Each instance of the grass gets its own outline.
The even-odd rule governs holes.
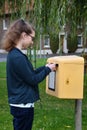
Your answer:
[[[5,70],[6,66],[6,63],[4,62],[0,62],[0,78],[6,78],[6,68]]]
[[[33,124],[33,128],[32,130],[67,130],[75,130],[75,100],[71,100],[61,99],[51,96],[47,94],[46,95],[45,88],[45,80],[39,84],[40,93],[41,101],[39,101],[35,103],[35,115]],[[6,78],[6,69],[5,71],[6,64],[5,62],[1,62],[0,65],[0,130],[13,130],[12,125],[12,116],[10,115],[8,101],[7,96],[6,81],[5,76]],[[84,95],[82,109],[82,130],[87,130],[87,93],[87,80],[86,82],[87,76],[85,75],[84,91]],[[38,61],[38,65],[36,66],[40,66],[45,64],[46,59],[39,59]]]

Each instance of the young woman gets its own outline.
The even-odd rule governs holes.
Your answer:
[[[21,19],[18,19],[9,27],[5,35],[4,34],[3,42],[4,48],[7,52],[8,50],[7,63],[7,84],[8,96],[8,100],[10,107],[11,114],[13,115],[13,122],[14,130],[31,130],[34,116],[34,101],[35,103],[38,99],[39,101],[39,96],[38,83],[39,83],[52,71],[56,69],[55,64],[48,64],[39,68],[38,68],[35,70],[34,70],[32,65],[25,54],[23,54],[21,50],[24,48],[25,49],[33,45],[33,40],[35,37],[35,31],[33,27],[28,23],[25,21]]]

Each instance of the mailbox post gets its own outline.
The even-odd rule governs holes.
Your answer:
[[[75,130],[82,130],[82,99],[76,99],[75,102]]]
[[[47,76],[46,81],[46,93],[51,95],[54,96],[55,96],[62,99],[75,99],[75,130],[81,130],[81,124],[82,120],[81,118],[82,114],[81,110],[82,104],[83,92],[84,70],[84,58],[81,58],[83,57],[72,55],[74,56],[59,56],[48,58],[47,62],[50,63],[54,63],[58,65],[57,70],[53,72],[52,72]]]

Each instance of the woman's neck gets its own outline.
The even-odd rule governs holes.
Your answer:
[[[20,42],[16,44],[18,45],[14,46],[20,50],[22,50],[22,44]]]
[[[18,46],[14,46],[20,50],[22,50],[22,48],[21,47],[17,45]]]

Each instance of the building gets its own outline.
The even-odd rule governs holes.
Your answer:
[[[26,2],[24,5],[20,0],[19,3],[20,1],[19,5],[17,5],[16,0],[14,0],[14,9],[12,9],[13,6],[11,1],[9,4],[8,1],[5,0],[5,3],[0,10],[1,14],[0,19],[0,42],[4,33],[7,29],[11,22],[11,17],[15,16],[20,17],[20,15],[24,15],[22,13],[23,13],[22,10],[25,9],[26,15],[26,19],[29,19],[30,15],[29,17],[29,11],[32,11],[33,10],[34,0],[32,0],[30,6],[29,5],[28,0],[26,0]],[[51,42],[50,38],[48,34],[44,34],[46,35],[40,35],[40,42],[39,46],[40,52],[38,53],[42,53],[43,52],[44,54],[48,54],[53,52],[50,49],[50,42]],[[68,35],[64,30],[60,32],[58,38],[59,36],[59,41],[62,40],[62,52],[66,54],[69,52],[67,42]],[[83,42],[84,42],[83,40],[82,27],[78,27],[77,40],[78,44],[77,42],[78,46],[77,49],[74,51],[78,53],[79,52],[81,53],[83,50]],[[59,53],[61,47],[59,45],[59,50],[58,48],[57,53]],[[21,9],[21,14],[18,12],[20,12],[19,10]],[[86,52],[86,47],[85,50]],[[22,4],[22,8],[21,6]]]

